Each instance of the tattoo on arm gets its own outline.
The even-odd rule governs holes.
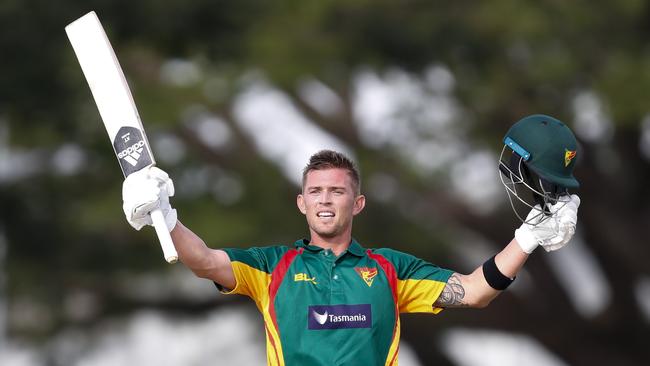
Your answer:
[[[449,279],[446,284],[442,292],[439,297],[434,304],[434,306],[441,307],[465,307],[470,306],[464,302],[465,293],[465,289],[462,284],[460,280],[460,276],[458,273],[454,273]]]

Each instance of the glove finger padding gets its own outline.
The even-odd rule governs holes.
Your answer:
[[[580,204],[580,198],[576,195],[572,195],[569,202],[564,206],[559,209],[557,214],[559,218],[561,224],[572,224],[575,226],[577,222],[577,214],[578,208]]]
[[[563,247],[569,243],[576,231],[577,219],[577,211],[581,201],[577,195],[571,195],[570,197],[566,196],[567,197],[555,205],[564,204],[563,206],[558,209],[555,215],[558,230],[557,235],[549,240],[549,243],[542,245],[547,252],[556,250]]]
[[[156,167],[150,167],[148,170],[148,177],[156,180],[159,182],[159,186],[161,190],[165,190],[168,197],[174,196],[175,192],[173,182],[169,177],[169,175],[164,171]]]
[[[561,248],[566,245],[570,241],[573,236],[575,232],[575,225],[560,225],[558,234],[547,243],[541,246],[548,252],[556,250]]]
[[[575,233],[577,222],[577,212],[580,202],[578,195],[572,195],[567,203],[557,211],[558,231],[558,236],[548,245],[542,245],[547,252],[559,249],[561,248],[569,242]]]
[[[160,208],[162,212],[169,231],[170,231],[175,227],[177,220],[177,213],[175,209],[172,208],[168,198],[174,196],[175,192],[173,181],[166,172],[156,167],[150,167],[148,170],[148,176],[158,182]]]
[[[151,181],[146,181],[140,188],[140,194],[138,197],[134,197],[131,201],[133,206],[132,208],[133,218],[141,218],[148,215],[152,211],[160,206],[159,197],[160,197],[161,191],[155,183]]]
[[[560,197],[559,201],[555,204],[549,206],[550,212],[554,212],[552,216],[540,215],[540,206],[538,205],[533,208],[526,218],[526,222],[531,222],[532,224],[524,223],[520,228],[515,231],[515,238],[524,252],[530,253],[539,245],[543,246],[546,251],[551,251],[559,249],[566,245],[570,240],[575,232],[577,221],[577,210],[580,203],[580,198],[576,195]]]
[[[155,167],[151,167],[129,175],[125,180],[123,184],[123,210],[127,220],[136,230],[140,230],[144,226],[153,224],[150,216],[150,212],[158,208],[160,208],[166,220],[168,227],[174,228],[176,221],[176,216],[175,209],[171,216],[172,209],[169,200],[169,196],[174,194],[173,182],[165,172]]]
[[[140,230],[143,226],[151,224],[151,220],[147,213],[154,209],[158,204],[158,188],[156,183],[147,179],[146,174],[140,174],[139,171],[128,176],[124,181],[122,190],[123,202],[123,210],[127,220],[136,230]]]

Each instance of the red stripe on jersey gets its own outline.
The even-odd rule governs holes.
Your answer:
[[[267,334],[267,338],[268,338],[274,350],[274,351],[276,358],[276,365],[280,366],[281,364],[279,358],[278,350],[272,335],[267,326],[265,325],[266,330]]]
[[[303,253],[303,248],[291,249],[284,254],[274,269],[271,275],[271,282],[269,286],[269,313],[278,336],[280,335],[279,327],[278,327],[274,301],[279,288],[291,264],[297,255]],[[270,337],[272,343],[276,351],[276,355],[278,355],[277,349],[272,337]],[[278,359],[278,365],[280,364]]]
[[[397,330],[397,326],[399,318],[398,300],[397,293],[397,277],[395,269],[392,263],[388,261],[385,257],[379,254],[372,253],[371,249],[366,251],[369,257],[378,263],[385,273],[389,283],[392,293],[394,302],[395,314],[395,321],[391,343],[392,345],[395,340]],[[397,356],[399,349],[399,345],[390,363],[392,366],[396,361]]]
[[[371,250],[366,250],[369,257],[377,262],[384,271],[387,277],[392,293],[395,305],[397,311],[397,277],[395,269],[392,263],[387,260],[383,255],[372,253]]]

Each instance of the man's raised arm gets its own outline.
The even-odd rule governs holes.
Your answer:
[[[149,213],[158,207],[162,211],[180,260],[199,277],[209,279],[228,289],[233,289],[236,284],[229,257],[224,251],[208,248],[202,239],[182,224],[177,218],[176,210],[172,208],[169,202],[169,197],[174,195],[174,189],[173,182],[165,172],[155,167],[144,169],[128,176],[123,183],[123,209],[127,220],[136,230],[140,230],[144,225],[153,225]]]
[[[555,214],[534,225],[524,222],[520,228],[515,231],[515,238],[503,250],[467,275],[455,273],[450,277],[443,291],[433,305],[437,307],[470,307],[481,308],[486,306],[497,296],[510,285],[526,261],[529,255],[536,247],[541,246],[547,251],[560,249],[569,242],[575,232],[577,221],[577,212],[580,201],[578,195],[565,196],[549,209]],[[534,209],[530,214],[526,221],[533,215],[537,215],[538,210]]]
[[[186,227],[178,220],[177,224],[171,232],[171,236],[179,256],[179,260],[189,268],[198,277],[209,279],[228,289],[234,289],[236,282],[229,257],[223,250],[213,249],[209,248],[200,237]]]
[[[465,275],[458,273],[454,273],[449,279],[443,291],[433,306],[446,308],[457,307],[466,307],[481,308],[485,307],[495,298],[503,291],[493,287],[488,283],[485,272],[490,271],[485,267],[492,265],[487,263],[493,260],[496,267],[503,277],[506,282],[505,286],[514,279],[529,256],[521,249],[516,240],[512,240],[502,251],[483,265],[475,269],[471,274]]]

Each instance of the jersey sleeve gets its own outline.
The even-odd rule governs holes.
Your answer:
[[[268,295],[268,289],[271,279],[271,274],[275,266],[284,253],[289,249],[286,247],[277,246],[273,247],[254,247],[247,249],[229,248],[223,249],[230,258],[233,272],[236,282],[234,289],[226,289],[218,284],[216,285],[223,294],[236,294],[245,295],[250,297],[257,302],[261,299]]]
[[[394,266],[397,278],[397,302],[401,313],[439,313],[443,309],[433,305],[442,292],[448,280],[454,272],[450,270],[442,268],[409,254],[390,249],[381,249],[380,253],[390,261]]]

